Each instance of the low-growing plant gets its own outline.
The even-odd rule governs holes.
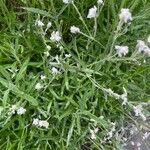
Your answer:
[[[144,142],[150,136],[148,121],[149,121],[150,77],[150,6],[149,0],[100,0],[96,1],[90,0],[34,0],[30,1],[20,0],[0,0],[1,15],[0,20],[0,115],[0,149],[13,150],[51,150],[100,150],[125,149],[134,134],[140,131]],[[130,144],[140,150],[141,143],[134,143],[132,140]]]

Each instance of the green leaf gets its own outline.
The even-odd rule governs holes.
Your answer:
[[[22,91],[18,89],[15,85],[9,82],[9,83],[4,79],[0,77],[0,83],[8,89],[12,91],[15,95],[20,97],[28,101],[31,105],[35,106],[39,105],[38,104],[37,100],[28,94],[26,94]]]
[[[73,131],[75,124],[75,118],[76,117],[72,116],[72,122],[68,133],[67,140],[67,147],[68,147],[73,133]]]
[[[24,76],[24,74],[27,68],[30,58],[28,57],[23,64],[19,72],[16,77],[16,82],[17,82],[23,78]]]
[[[3,105],[5,108],[7,101],[10,90],[9,89],[5,91],[4,94],[2,101],[3,103]]]
[[[37,9],[39,8],[26,7],[21,7],[24,9],[30,12],[42,15],[44,15],[44,16],[53,18],[49,12],[43,10]]]

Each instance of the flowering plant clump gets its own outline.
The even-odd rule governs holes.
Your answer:
[[[96,0],[90,0],[86,1],[80,0],[59,0],[41,1],[43,0],[23,1],[7,3],[0,1],[1,16],[0,23],[0,106],[0,149],[16,149],[20,150],[24,149],[53,150],[68,150],[72,149],[79,150],[89,149],[94,150],[99,150],[128,149],[128,147],[139,150],[147,145],[147,142],[150,136],[149,119],[150,114],[149,110],[150,102],[150,33],[149,26],[150,2],[146,0],[139,3],[134,0],[126,1]],[[136,141],[134,136],[139,134],[140,139]]]

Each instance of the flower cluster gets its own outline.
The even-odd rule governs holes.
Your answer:
[[[38,82],[35,86],[36,91],[37,90],[41,90],[40,89],[44,88],[43,84],[39,83]]]
[[[41,20],[37,19],[35,22],[35,25],[39,27],[43,27],[44,25],[44,24]]]
[[[146,45],[144,41],[141,40],[137,40],[137,43],[136,48],[139,53],[144,53],[146,55],[150,56],[150,48]]]
[[[96,139],[96,133],[97,133],[99,129],[97,128],[93,128],[95,129],[90,129],[91,139]]]
[[[33,121],[33,123],[32,124],[38,127],[43,127],[47,129],[48,129],[49,125],[49,123],[45,120],[39,120],[38,118],[34,118]]]
[[[10,109],[11,114],[15,114],[18,113],[16,114],[21,115],[25,114],[26,110],[25,108],[21,107],[17,107],[16,105],[12,105],[12,107]]]
[[[132,21],[132,16],[129,9],[125,8],[122,8],[121,11],[120,15],[119,13],[119,18],[122,23],[127,23],[128,21]]]
[[[143,113],[143,109],[142,105],[138,104],[140,105],[134,106],[133,105],[133,109],[135,113],[135,116],[139,116],[144,120],[142,121],[146,121],[146,117]]]
[[[71,25],[70,32],[73,33],[80,33],[80,29],[78,27],[72,26]]]
[[[51,34],[51,35],[50,39],[54,42],[59,42],[61,40],[61,36],[59,32],[57,31],[53,31]]]
[[[117,51],[117,55],[120,57],[125,56],[129,51],[129,50],[128,46],[120,46],[116,45],[115,48]]]
[[[108,141],[112,138],[114,133],[116,130],[116,123],[111,122],[111,128],[109,132],[107,133],[105,138],[103,139],[102,143],[106,143]]]
[[[63,0],[63,1],[64,4],[68,4],[73,1],[71,0]]]

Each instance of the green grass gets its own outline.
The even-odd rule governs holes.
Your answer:
[[[104,149],[102,150],[123,149],[122,142],[118,142],[115,135],[123,128],[128,128],[131,124],[136,126],[140,131],[139,126],[147,126],[146,122],[143,122],[141,118],[134,115],[132,106],[144,103],[148,104],[144,108],[144,114],[149,118],[149,113],[148,109],[150,97],[150,61],[149,57],[142,55],[133,56],[137,40],[147,40],[148,35],[150,35],[150,2],[147,0],[106,0],[97,19],[97,30],[93,41],[90,36],[93,32],[94,20],[86,18],[89,8],[96,4],[96,1],[90,0],[76,0],[73,7],[73,4],[64,5],[61,0],[34,0],[30,1],[20,0],[0,0],[0,150],[79,150],[89,146],[93,150]],[[118,37],[113,43],[115,31],[119,20],[119,15],[121,8],[128,8],[132,11],[133,20],[129,27],[124,26],[122,30],[126,32]],[[122,107],[122,101],[110,96],[103,91],[109,88],[120,94],[123,94],[123,87],[125,87],[128,93],[128,105]],[[39,17],[45,24],[50,20],[53,26],[48,30],[47,34],[43,36],[40,28],[36,27],[34,22]],[[125,45],[129,46],[129,54],[125,57],[121,57],[114,56],[115,52],[114,45]],[[57,54],[60,62],[61,73],[53,76],[49,62],[54,59]],[[10,115],[9,111],[12,105],[16,105],[24,107],[28,111],[23,115]],[[49,121],[49,128],[45,129],[32,125],[33,118],[38,118]],[[51,31],[61,31],[62,36],[62,40],[58,46],[50,40]],[[111,143],[100,144],[104,139],[112,127],[111,122],[116,122],[116,130],[110,140]],[[89,129],[94,129],[94,124],[91,119],[96,121],[99,131],[95,140],[91,140]],[[78,26],[84,34],[74,34],[70,33],[70,25]],[[45,44],[51,45],[52,49],[49,51],[50,55],[48,58],[43,55],[46,50]],[[36,90],[35,85],[39,82],[44,85],[44,89]],[[40,75],[45,74],[46,79],[41,82]],[[75,8],[76,7],[84,20],[79,20],[79,15]],[[72,56],[66,59],[63,54],[69,54]],[[127,137],[124,133],[120,138]],[[64,49],[59,49],[60,44]]]

